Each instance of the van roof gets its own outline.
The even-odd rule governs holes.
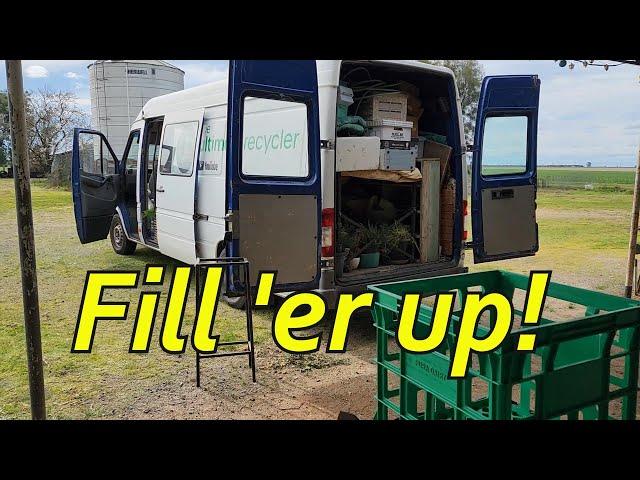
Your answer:
[[[151,118],[161,116],[173,111],[188,110],[226,104],[228,91],[228,77],[224,79],[168,94],[152,98],[146,103],[137,117],[136,121],[146,118]],[[317,65],[319,86],[338,86],[341,60],[318,60]],[[374,60],[378,64],[394,64],[438,73],[443,75],[452,76],[453,74],[450,69],[413,60]]]

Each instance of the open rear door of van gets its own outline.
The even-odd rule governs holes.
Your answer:
[[[227,194],[228,226],[232,233],[226,256],[245,257],[250,261],[252,286],[256,285],[259,271],[277,271],[275,291],[305,290],[318,288],[320,275],[321,187],[318,90],[316,61],[236,61],[230,61],[227,142]],[[227,285],[227,292],[239,292],[245,290],[240,276],[233,275]]]
[[[472,218],[474,262],[479,263],[534,255],[539,248],[536,212],[537,128],[540,82],[536,75],[523,76],[500,76],[486,77],[482,84],[476,122],[472,170]]]
[[[74,209],[78,237],[83,244],[105,239],[108,235],[112,219],[115,213],[119,198],[120,177],[118,173],[118,163],[117,158],[103,134],[94,130],[74,128],[71,172]]]

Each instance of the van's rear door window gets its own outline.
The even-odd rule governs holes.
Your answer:
[[[305,178],[309,176],[309,160],[307,126],[307,106],[303,103],[262,98],[245,97],[243,108],[243,140],[241,162],[243,175],[250,176]]]

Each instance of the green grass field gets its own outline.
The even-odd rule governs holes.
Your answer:
[[[596,189],[612,191],[631,191],[634,183],[634,168],[601,168],[595,167],[587,168],[555,167],[540,167],[538,170],[538,185],[543,188],[585,188],[585,185],[589,185]],[[483,170],[493,174],[511,173],[518,170],[512,167],[484,167]]]
[[[33,197],[48,414],[52,418],[85,418],[122,417],[131,403],[171,379],[183,377],[193,370],[193,355],[189,348],[184,356],[167,355],[159,349],[157,337],[161,322],[157,322],[150,354],[129,354],[128,350],[133,321],[102,321],[97,329],[94,352],[90,354],[71,354],[70,349],[86,272],[90,269],[143,269],[146,263],[172,263],[170,259],[142,247],[133,257],[116,256],[107,240],[82,246],[77,238],[73,215],[71,194],[65,191],[46,189],[41,182],[33,182]],[[623,192],[588,191],[583,189],[557,190],[548,188],[539,190],[538,215],[541,250],[535,257],[473,266],[471,253],[466,258],[471,270],[501,268],[526,273],[532,269],[553,269],[553,280],[619,294],[623,291],[631,195]],[[0,418],[29,418],[29,402],[13,183],[9,178],[0,181],[0,236],[3,240],[0,258]],[[244,329],[244,315],[220,304],[215,328],[227,339],[239,339]],[[255,314],[256,343],[272,342],[270,332],[271,312],[263,311]],[[107,297],[131,301],[130,318],[136,310],[139,292],[135,289],[128,292],[107,293]],[[192,301],[187,310],[184,332],[189,332],[194,311]],[[164,295],[160,302],[159,319],[166,299]],[[169,284],[168,277],[165,281],[165,295]]]
[[[43,182],[34,181],[32,187],[42,338],[46,384],[48,417],[53,418],[88,418],[118,416],[148,387],[186,375],[185,368],[193,368],[193,353],[189,346],[185,355],[166,355],[156,343],[161,321],[156,321],[152,347],[149,354],[128,354],[133,322],[102,321],[97,329],[93,352],[89,354],[70,354],[70,348],[86,273],[89,269],[142,270],[147,263],[174,264],[172,260],[146,248],[139,248],[135,255],[127,257],[115,255],[108,240],[81,246],[77,237],[70,191],[46,189]],[[18,248],[13,180],[0,178],[0,237],[3,241],[0,256],[0,418],[28,418],[30,414]],[[244,314],[221,304],[216,319],[216,330],[222,334],[221,341],[244,339],[245,325]],[[256,343],[271,341],[269,312],[257,312],[254,316]],[[130,302],[132,313],[137,309],[139,290],[133,289],[129,291],[106,292],[105,297]],[[189,301],[182,331],[190,333],[194,311],[194,301]],[[170,274],[165,278],[164,293],[158,311],[158,318],[162,318],[170,278]],[[193,299],[193,287],[189,298]]]

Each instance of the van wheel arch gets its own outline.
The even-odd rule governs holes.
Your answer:
[[[127,238],[124,226],[121,221],[119,215],[116,213],[112,218],[109,234],[112,247],[115,252],[120,255],[130,255],[135,252],[137,245],[136,243],[131,241]]]

